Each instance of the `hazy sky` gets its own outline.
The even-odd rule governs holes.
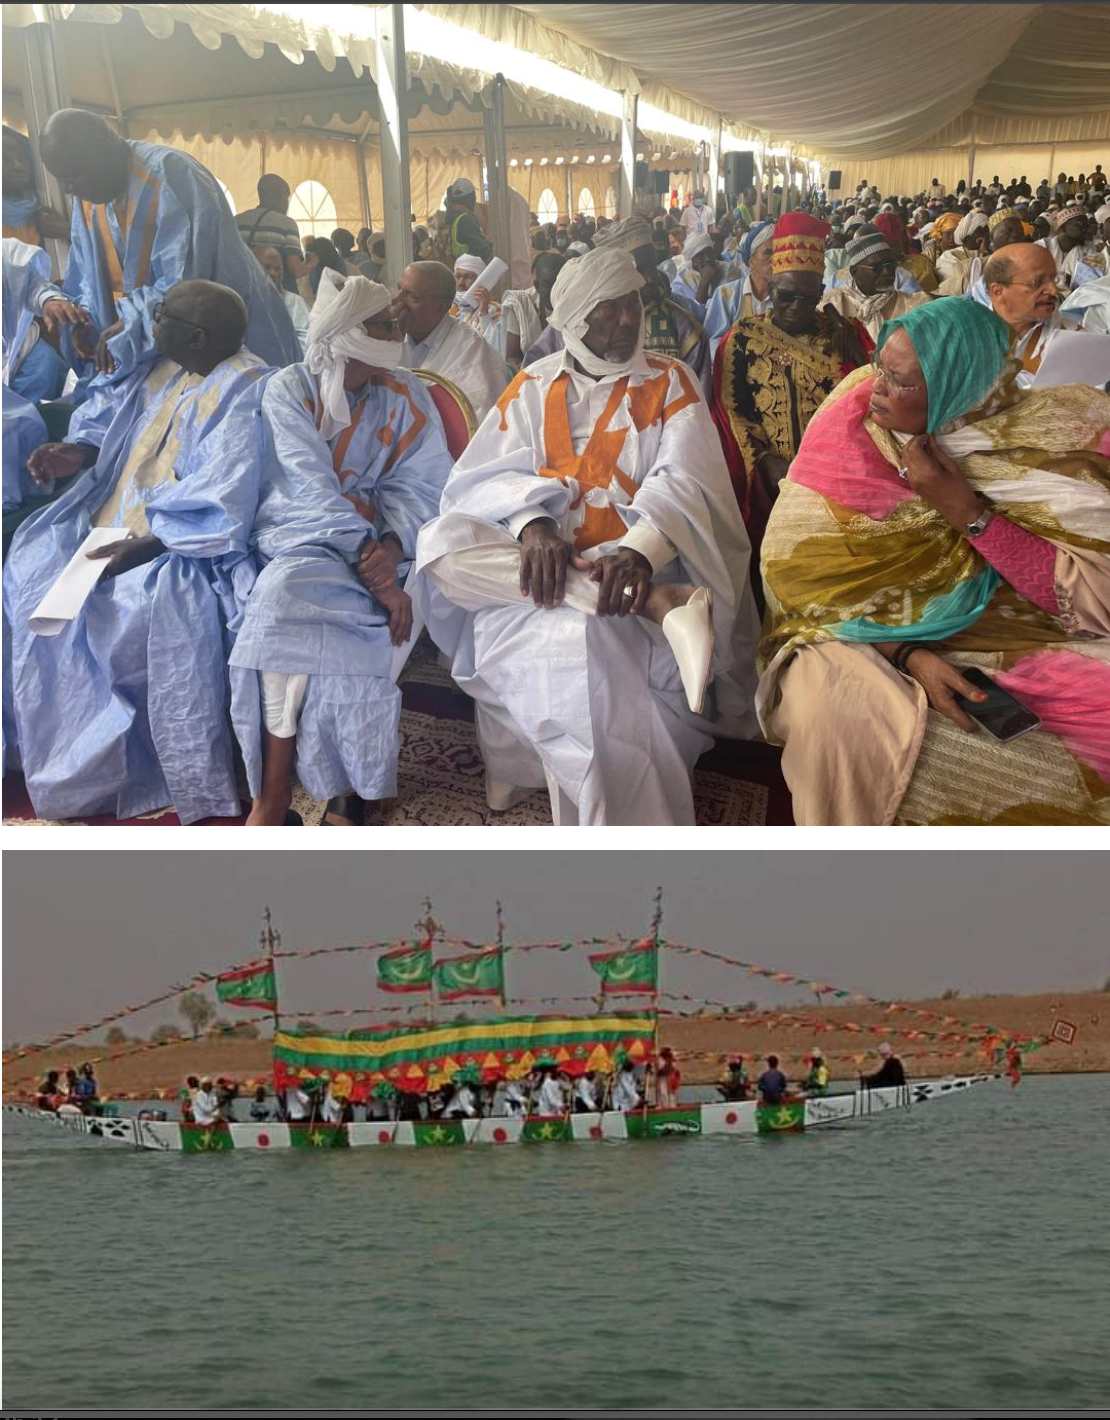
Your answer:
[[[665,886],[665,934],[671,939],[888,998],[940,992],[1068,990],[1092,987],[1110,975],[1104,862],[1093,853],[802,852],[620,853],[383,852],[9,852],[4,853],[3,1039],[34,1039],[150,996],[197,971],[217,971],[255,956],[262,909],[269,902],[287,948],[334,945],[404,936],[417,919],[426,892],[448,933],[475,940],[493,932],[495,899],[504,901],[509,941],[640,933],[648,925],[655,884]],[[392,1003],[375,991],[371,953],[280,965],[281,1002],[291,1012]],[[663,966],[667,988],[730,1003],[749,998],[779,1004],[799,996],[722,965],[673,955]],[[508,959],[509,994],[589,994],[597,982],[580,955],[539,952]],[[142,1033],[174,1016],[172,1004],[133,1020]]]

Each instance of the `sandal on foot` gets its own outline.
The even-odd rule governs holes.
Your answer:
[[[332,814],[348,820],[348,826],[361,826],[365,808],[365,801],[357,794],[352,793],[334,797],[328,801],[320,826],[346,826],[329,823],[327,815]]]

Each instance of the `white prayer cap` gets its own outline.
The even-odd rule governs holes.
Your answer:
[[[583,338],[587,329],[588,316],[602,301],[619,299],[641,289],[643,281],[631,254],[609,246],[590,251],[563,266],[552,288],[552,309],[547,324],[563,333],[565,346],[584,369],[596,376],[627,373],[642,362],[642,319],[640,340],[631,359],[626,362],[612,362],[597,356],[585,346]]]
[[[1074,217],[1086,215],[1086,209],[1079,203],[1072,201],[1064,206],[1060,211],[1056,213],[1053,220],[1056,227],[1061,227]]]
[[[399,364],[403,349],[401,342],[372,339],[362,328],[363,323],[389,308],[393,297],[387,288],[360,275],[344,277],[325,267],[309,319],[304,362],[318,379],[324,410],[320,431],[326,441],[350,424],[350,412],[343,384],[347,361],[354,358],[373,368],[392,369]]]
[[[590,247],[585,243],[580,241],[570,242],[567,248],[568,255],[572,254],[576,257],[584,255],[590,251]]]
[[[466,271],[479,276],[485,269],[487,263],[477,256],[467,253],[463,253],[456,258],[453,269],[456,274],[460,271]]]
[[[988,217],[980,210],[974,210],[965,216],[955,228],[954,239],[957,244],[962,244],[965,239],[976,231],[989,226]]]
[[[1101,226],[1110,216],[1110,203],[1105,203],[1095,211],[1094,216],[1097,223]]]
[[[886,202],[881,205],[880,210],[882,212],[893,212],[894,208],[893,204],[889,202]]]
[[[700,233],[691,232],[687,237],[684,243],[682,254],[686,261],[691,261],[698,253],[707,248],[711,248],[713,244],[712,238],[706,233]]]

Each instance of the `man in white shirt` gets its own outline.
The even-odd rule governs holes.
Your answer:
[[[436,261],[417,261],[402,271],[391,311],[404,340],[403,367],[428,370],[457,385],[469,400],[477,420],[481,423],[509,381],[505,363],[482,335],[449,315],[456,296],[456,279],[450,269]]]
[[[490,806],[506,809],[522,790],[547,786],[555,823],[694,823],[691,767],[712,741],[713,725],[749,719],[754,630],[747,573],[749,546],[709,411],[693,373],[681,362],[643,353],[642,277],[630,254],[605,246],[564,265],[554,288],[550,324],[564,335],[564,348],[520,372],[456,464],[444,490],[440,516],[421,529],[414,595],[436,644],[454,657],[453,678],[475,698]],[[708,709],[705,695],[712,679],[717,702]]]
[[[541,1062],[542,1078],[536,1109],[537,1114],[543,1116],[553,1116],[565,1114],[566,1101],[562,1084],[557,1075],[554,1063]]]
[[[633,1063],[626,1057],[618,1057],[618,1071],[612,1094],[612,1109],[621,1112],[627,1112],[638,1108],[642,1103]]]
[[[577,1079],[574,1089],[573,1104],[575,1113],[592,1113],[597,1111],[599,1107],[597,1088],[597,1076],[595,1071],[588,1071]]]
[[[1078,329],[1078,322],[1060,314],[1055,264],[1051,254],[1039,244],[1020,243],[1004,247],[990,257],[985,266],[983,280],[992,308],[1014,331],[1012,354],[1023,366],[1016,379],[1019,388],[1030,388],[1051,343],[1061,331]]]
[[[940,183],[939,179],[934,177],[928,191],[928,196],[931,200],[940,201],[946,196],[946,188]]]
[[[305,1122],[309,1117],[311,1106],[311,1098],[305,1089],[296,1084],[292,1084],[287,1086],[284,1092],[284,1105],[286,1120],[291,1123]]]
[[[302,356],[307,342],[309,311],[307,304],[297,291],[287,290],[282,286],[283,264],[281,255],[275,248],[266,246],[255,246],[250,249],[281,295],[292,322]]]
[[[1051,253],[1056,264],[1058,285],[1064,291],[1106,272],[1106,253],[1087,241],[1088,222],[1086,209],[1080,203],[1070,202],[1056,214],[1051,235],[1036,243]],[[1083,274],[1092,270],[1093,275]]]
[[[504,1106],[506,1115],[513,1117],[523,1116],[528,1113],[529,1101],[528,1092],[523,1080],[509,1080],[506,1085],[504,1096]]]
[[[205,1078],[200,1081],[200,1087],[193,1097],[193,1107],[194,1121],[199,1125],[210,1126],[220,1122],[221,1116],[218,1099],[210,1079]]]
[[[713,211],[708,205],[704,193],[696,193],[691,204],[684,209],[679,218],[680,224],[684,230],[684,235],[687,239],[692,234],[702,235],[714,233],[716,224]]]
[[[479,1112],[476,1090],[480,1083],[480,1077],[471,1075],[466,1071],[459,1071],[453,1078],[453,1092],[444,1110],[444,1118],[478,1118]]]

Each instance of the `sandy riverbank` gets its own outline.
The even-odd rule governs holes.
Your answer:
[[[1050,1033],[1055,1021],[1063,1019],[1079,1028],[1074,1045],[1055,1044],[1029,1055],[1025,1067],[1028,1074],[1110,1071],[1110,992],[1090,992],[906,1002],[914,1007],[996,1027],[1000,1032],[1034,1036]],[[738,1053],[757,1058],[776,1051],[789,1076],[804,1075],[803,1058],[814,1044],[820,1044],[837,1078],[851,1078],[863,1068],[874,1068],[874,1051],[882,1036],[839,1029],[816,1034],[808,1028],[752,1026],[714,1019],[670,1020],[661,1026],[661,1042],[673,1046],[680,1058],[685,1079],[692,1083],[713,1080],[722,1068],[718,1061],[699,1057]],[[154,1097],[161,1090],[175,1091],[188,1074],[266,1080],[270,1067],[269,1041],[222,1039],[191,1041],[120,1059],[100,1059],[95,1068],[104,1096]],[[912,1077],[974,1072],[985,1067],[981,1055],[955,1056],[930,1049],[930,1042],[904,1040],[895,1029],[943,1030],[947,1028],[912,1017],[857,1005],[821,1009],[814,1002],[782,1007],[791,1014],[838,1024],[883,1025]],[[3,1068],[4,1098],[27,1095],[47,1070],[109,1055],[109,1047],[85,1041],[11,1062]],[[968,1047],[951,1042],[940,1051],[961,1051]],[[854,1057],[868,1055],[866,1066]]]

